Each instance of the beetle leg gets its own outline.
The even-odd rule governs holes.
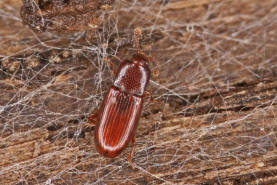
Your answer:
[[[94,127],[96,125],[96,121],[98,116],[98,110],[97,112],[92,114],[87,118],[87,122],[83,124],[85,125],[83,126],[88,126],[88,127],[93,125]]]
[[[132,168],[135,169],[135,166],[133,162],[132,161],[132,157],[134,152],[135,146],[135,137],[133,137],[131,141],[132,145],[132,147],[131,151],[128,156],[128,161]]]
[[[152,73],[154,78],[158,78],[159,76],[159,69],[157,65],[157,68],[153,70],[153,72]]]
[[[112,59],[104,58],[104,61],[108,63],[108,67],[111,72],[113,77],[115,76],[116,72],[112,61],[110,60]]]
[[[116,73],[114,66],[111,60],[109,60],[108,63],[110,69],[112,73],[113,78],[114,77]]]
[[[148,91],[145,91],[143,95],[146,97],[149,97],[150,98],[150,102],[153,103],[161,103],[157,100],[153,99],[152,93]]]
[[[98,114],[97,112],[88,117],[88,119],[89,123],[93,123],[92,124],[96,121]]]
[[[112,58],[111,59],[105,58],[104,57],[104,61],[108,63],[109,70],[111,71],[113,77],[117,76],[116,75],[116,71],[117,72],[114,66],[114,62],[116,62],[120,63],[121,59],[120,58],[116,56],[112,56]]]
[[[153,63],[155,68],[152,73],[154,78],[158,78],[159,76],[159,62],[155,60],[154,59],[152,56],[148,56],[148,60],[152,63]]]
[[[143,95],[146,97],[150,97],[150,101],[153,102],[153,100],[152,93],[148,91],[145,91]]]

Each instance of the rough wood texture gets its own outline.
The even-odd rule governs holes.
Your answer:
[[[0,158],[0,184],[203,184],[277,184],[277,152],[276,148],[277,112],[277,5],[276,0],[255,1],[251,0],[213,0],[145,1],[115,1],[115,8],[108,14],[103,14],[99,31],[93,32],[57,35],[50,33],[35,34],[22,24],[20,17],[21,2],[17,0],[1,0],[0,5]],[[128,149],[115,159],[105,159],[96,152],[93,140],[94,126],[85,125],[85,118],[98,107],[112,80],[106,60],[110,58],[117,66],[117,61],[112,56],[123,59],[133,53],[131,39],[133,28],[138,26],[143,28],[142,49],[160,62],[160,78],[151,80],[150,89],[159,103],[146,103],[136,136],[136,149],[133,159],[136,169],[132,170],[127,161]]]
[[[48,31],[65,33],[66,32],[94,30],[100,25],[100,19],[99,17],[104,10],[111,6],[112,2],[113,1],[84,0],[86,1],[72,0],[63,0],[65,1],[57,0],[23,0],[23,5],[21,9],[21,15],[23,23],[27,25],[32,29],[39,32]]]

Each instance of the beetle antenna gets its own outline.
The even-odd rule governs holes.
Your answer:
[[[140,46],[139,39],[140,39],[142,35],[142,31],[140,27],[138,27],[134,29],[133,42],[133,47],[137,49],[137,53],[142,55],[148,59],[148,63],[155,64],[153,65],[157,68],[153,71],[153,75],[156,79],[159,75],[159,62],[158,62],[151,56],[146,55],[140,48]]]
[[[134,34],[133,38],[134,40],[133,47],[136,48],[138,53],[141,53],[140,45],[139,40],[142,34],[141,28],[138,27],[134,29]]]

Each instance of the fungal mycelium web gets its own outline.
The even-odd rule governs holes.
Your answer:
[[[66,1],[23,0],[30,5],[22,14],[20,0],[1,0],[0,6],[0,184],[178,184],[247,184],[276,183],[276,135],[277,121],[276,117],[277,65],[277,4],[275,0],[259,1],[244,0],[220,1],[216,0],[144,1],[101,1],[104,4],[92,4],[100,1],[78,1],[89,4],[76,5],[74,0]],[[126,161],[131,148],[127,148],[120,156],[113,159],[106,159],[98,154],[94,145],[94,126],[86,124],[86,117],[98,109],[113,79],[109,64],[110,60],[116,68],[119,62],[133,55],[135,51],[132,40],[133,30],[138,27],[142,29],[141,50],[160,62],[158,78],[152,78],[147,89],[152,92],[155,102],[145,101],[141,119],[136,134],[136,148],[132,160],[135,166],[134,171]],[[59,9],[59,3],[64,3],[65,8]]]

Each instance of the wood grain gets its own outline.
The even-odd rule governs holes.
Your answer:
[[[116,2],[110,15],[106,15],[100,30],[95,32],[57,34],[53,33],[34,33],[21,23],[20,12],[21,0],[0,2],[0,166],[0,184],[204,184],[260,184],[264,185],[277,184],[277,152],[276,148],[277,112],[277,40],[277,4],[275,0],[259,1],[248,0],[220,1],[205,0],[196,2],[192,0],[163,2],[133,1]],[[127,161],[130,147],[115,159],[107,159],[100,156],[93,145],[94,126],[85,124],[87,116],[98,108],[112,80],[112,76],[106,62],[108,57],[117,65],[117,60],[128,58],[132,53],[132,32],[134,27],[141,27],[143,31],[142,49],[160,63],[160,75],[158,79],[153,78],[149,88],[158,102],[145,103],[141,120],[136,135],[136,148],[133,159],[136,169],[132,169]],[[116,26],[118,30],[109,35]]]

